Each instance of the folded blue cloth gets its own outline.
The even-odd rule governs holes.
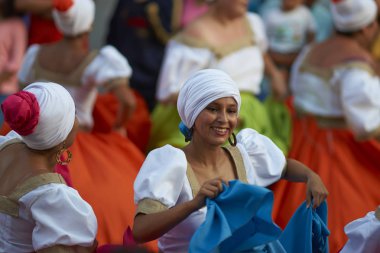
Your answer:
[[[306,201],[296,210],[279,239],[284,248],[288,252],[323,253],[328,253],[328,236],[330,233],[327,227],[327,205],[324,201],[318,208],[314,209],[312,207],[306,208]]]
[[[281,234],[281,230],[272,220],[273,193],[269,190],[265,188],[246,184],[239,181],[230,181],[228,187],[225,186],[223,191],[216,199],[206,199],[207,211],[205,222],[197,229],[190,242],[189,253],[208,252],[212,252],[229,253],[250,250],[254,247],[271,242],[276,241]]]
[[[239,181],[231,181],[228,187],[224,185],[224,190],[216,199],[206,199],[207,212],[205,221],[195,232],[190,242],[189,253],[217,253],[246,252],[257,253],[261,252],[272,253],[294,252],[311,253],[319,252],[324,253],[328,253],[328,245],[327,236],[330,235],[326,225],[327,219],[327,206],[325,202],[314,211],[311,207],[306,209],[306,203],[303,203],[294,214],[283,232],[272,220],[273,193],[268,189],[243,183]]]

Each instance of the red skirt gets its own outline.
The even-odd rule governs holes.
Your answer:
[[[330,252],[338,252],[343,246],[347,240],[344,230],[346,224],[358,218],[365,216],[367,212],[376,209],[380,202],[380,143],[373,140],[361,142],[356,141],[352,133],[346,129],[319,127],[314,117],[306,116],[301,118],[293,117],[293,129],[292,146],[288,157],[301,161],[321,177],[329,192],[327,200],[328,206],[328,226],[331,233],[329,237]],[[306,189],[305,184],[289,182],[282,180],[271,187],[275,192],[274,219],[280,226],[284,227],[296,209],[306,197]]]

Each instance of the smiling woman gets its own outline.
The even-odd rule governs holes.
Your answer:
[[[204,220],[207,212],[205,205],[206,198],[215,198],[223,191],[222,183],[237,179],[249,184],[265,187],[278,180],[282,177],[291,181],[308,182],[307,200],[310,205],[310,198],[314,197],[314,205],[318,206],[327,196],[327,191],[317,175],[300,163],[293,160],[286,160],[281,150],[268,138],[251,129],[244,129],[234,138],[233,131],[237,125],[241,102],[240,93],[234,81],[225,72],[215,69],[205,69],[195,73],[186,81],[179,92],[177,105],[178,113],[181,119],[180,129],[190,143],[181,149],[168,145],[155,149],[149,153],[134,183],[135,201],[138,206],[134,222],[133,235],[136,241],[145,242],[159,238],[159,247],[162,252],[188,252],[188,248],[191,237]],[[231,145],[223,146],[233,135],[233,141],[230,140]]]

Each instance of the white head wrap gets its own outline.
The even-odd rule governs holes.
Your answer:
[[[60,32],[61,32],[65,35],[71,36],[75,36],[85,32],[88,32],[93,24],[95,12],[95,6],[93,0],[73,0],[74,4],[66,11],[61,11],[54,9],[53,12],[53,17],[56,25]]]
[[[237,103],[239,112],[240,109],[241,101],[240,93],[235,82],[223,71],[215,69],[204,69],[193,74],[184,84],[180,90],[177,105],[178,112],[182,121],[187,128],[191,128],[200,112],[210,103],[220,98],[229,97],[233,97]]]
[[[74,125],[75,117],[75,106],[72,98],[68,91],[59,84],[53,83],[36,82],[27,86],[24,90],[34,94],[38,102],[40,109],[40,114],[38,123],[33,133],[22,137],[25,144],[32,149],[41,150],[45,150],[56,146],[65,140],[72,129]]]
[[[354,32],[359,30],[365,27],[371,23],[376,19],[377,11],[377,6],[374,0],[335,0],[331,5],[331,9],[333,20],[337,30],[343,32]]]

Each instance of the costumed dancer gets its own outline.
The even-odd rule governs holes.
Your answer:
[[[333,37],[321,43],[305,48],[296,61],[292,70],[291,85],[296,113],[293,119],[293,137],[292,146],[289,156],[302,162],[319,174],[328,187],[330,194],[328,205],[328,226],[331,232],[329,239],[331,252],[336,252],[342,248],[347,239],[344,233],[344,226],[351,221],[366,214],[377,207],[380,197],[378,186],[380,182],[380,142],[380,90],[379,69],[369,50],[372,43],[378,32],[377,13],[377,8],[374,0],[363,0],[359,1],[351,0],[336,1],[331,2],[331,9],[334,22],[337,31]],[[303,198],[302,191],[304,186],[281,182],[273,188],[277,201],[274,213],[275,220],[283,227]]]
[[[79,125],[75,115],[75,105],[73,99],[66,89],[55,83],[36,82],[29,85],[23,90],[10,96],[2,103],[1,107],[5,120],[13,130],[5,136],[0,136],[0,252],[81,252],[86,253],[94,252],[97,244],[95,238],[97,230],[97,221],[92,208],[80,195],[76,190],[66,185],[64,179],[54,171],[55,164],[62,164],[70,162],[71,154],[67,149],[73,144]],[[68,152],[66,159],[61,157]]]
[[[145,156],[125,135],[123,124],[130,117],[134,103],[133,95],[127,85],[131,70],[125,58],[112,46],[106,46],[97,52],[89,51],[87,43],[94,17],[95,6],[92,0],[68,1],[57,1],[53,15],[55,23],[64,36],[62,40],[56,43],[43,45],[32,45],[27,52],[19,76],[21,83],[27,83],[36,80],[46,80],[60,82],[70,93],[74,99],[80,130],[72,149],[75,159],[70,163],[69,170],[73,186],[93,208],[98,220],[99,227],[97,237],[99,244],[112,243],[121,243],[124,231],[127,227],[132,225],[134,215],[133,190],[133,182]],[[101,87],[108,89],[114,93],[120,102],[118,117],[114,123],[114,130],[107,133],[91,132],[93,125],[92,112],[97,94],[97,89]]]
[[[196,230],[204,220],[207,210],[205,206],[206,198],[215,198],[222,192],[222,183],[237,179],[248,184],[265,187],[283,178],[290,181],[307,183],[307,191],[306,198],[309,206],[314,198],[313,207],[319,206],[327,196],[328,192],[317,174],[313,172],[302,164],[292,159],[286,159],[282,151],[267,137],[252,129],[242,129],[235,138],[233,131],[237,125],[241,104],[240,92],[235,82],[223,71],[214,69],[206,69],[194,73],[184,84],[179,93],[177,108],[182,121],[182,131],[189,144],[181,149],[168,145],[155,149],[149,153],[134,183],[135,201],[138,206],[133,229],[133,235],[137,242],[145,242],[159,238],[159,249],[163,252],[187,252],[191,238]],[[231,145],[223,147],[228,140]]]

